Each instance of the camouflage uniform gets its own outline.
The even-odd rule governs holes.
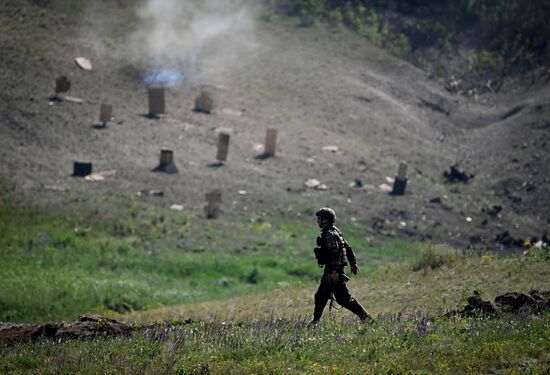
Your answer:
[[[344,273],[344,268],[347,264],[346,257],[352,267],[356,264],[356,258],[352,249],[348,242],[343,238],[342,234],[338,228],[331,224],[322,229],[321,236],[317,238],[318,251],[324,255],[323,260],[320,265],[324,263],[324,272],[318,289],[315,295],[315,305],[313,322],[319,321],[322,315],[324,309],[329,299],[333,296],[338,304],[346,308],[358,316],[361,320],[366,321],[372,319],[370,315],[361,304],[350,295],[346,283],[349,279]],[[339,279],[336,283],[330,279],[330,275],[335,272],[339,274]]]

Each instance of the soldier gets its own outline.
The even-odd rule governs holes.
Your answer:
[[[316,257],[320,267],[324,266],[324,272],[318,289],[315,295],[315,306],[313,319],[309,326],[317,324],[320,320],[323,311],[329,299],[335,298],[338,303],[358,316],[364,322],[371,322],[373,318],[358,301],[351,296],[347,288],[346,283],[350,278],[344,273],[344,269],[347,264],[346,257],[349,262],[352,274],[357,274],[359,270],[353,250],[340,231],[334,224],[336,217],[334,210],[330,208],[321,208],[316,212],[317,222],[321,230],[321,234],[317,239],[317,246],[314,250]]]

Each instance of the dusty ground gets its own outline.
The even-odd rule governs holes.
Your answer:
[[[202,61],[199,78],[167,89],[167,114],[159,119],[148,119],[146,89],[143,79],[150,66],[129,52],[124,37],[138,26],[132,8],[122,2],[111,2],[99,17],[95,8],[76,15],[28,2],[7,1],[0,6],[0,114],[0,175],[16,192],[41,205],[64,205],[69,211],[73,200],[110,195],[130,196],[141,190],[161,189],[165,197],[149,200],[165,207],[178,202],[187,211],[202,215],[206,190],[223,189],[223,220],[244,220],[260,216],[297,216],[307,207],[334,206],[344,226],[352,218],[373,229],[375,240],[398,237],[466,245],[481,240],[494,244],[495,236],[507,230],[516,238],[541,237],[550,227],[549,165],[550,119],[550,78],[541,74],[535,82],[506,79],[499,92],[474,95],[451,93],[445,89],[445,83],[369,44],[366,40],[342,29],[302,28],[287,19],[265,24],[257,16],[251,48],[244,48],[220,70]],[[399,161],[409,163],[407,195],[395,198],[378,187],[396,174]],[[92,160],[94,172],[116,170],[116,174],[99,183],[71,177],[74,160]],[[69,95],[85,99],[84,104],[50,102],[56,77],[66,75],[73,82]],[[212,167],[216,154],[217,133],[220,128],[232,129],[228,161],[223,167]],[[169,175],[150,171],[157,166],[161,147],[173,148],[179,174]],[[263,160],[258,157],[268,126],[279,131],[276,157]],[[475,177],[468,183],[447,184],[441,174],[456,162]],[[194,112],[194,98],[206,87],[215,97],[215,111],[210,115]],[[114,104],[114,120],[104,129],[95,129],[100,103]],[[80,70],[74,63],[75,56],[86,56],[95,64],[92,72]],[[329,188],[323,191],[304,187],[304,181],[314,177]],[[358,178],[363,187],[349,186]],[[333,145],[339,149],[335,152],[322,149]],[[439,196],[441,203],[429,202]]]

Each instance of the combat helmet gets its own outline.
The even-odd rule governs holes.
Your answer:
[[[336,215],[334,210],[330,208],[326,207],[322,207],[324,208],[321,208],[316,212],[316,216],[320,217],[329,221],[330,223],[334,223],[336,219]]]

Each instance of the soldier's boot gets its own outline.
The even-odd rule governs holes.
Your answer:
[[[367,323],[371,323],[375,320],[362,305],[356,300],[352,298],[346,307],[360,318],[362,322]]]
[[[316,296],[315,307],[314,309],[313,320],[309,323],[307,327],[310,328],[317,326],[320,322],[323,311],[328,301],[323,298],[321,297],[323,296]]]
[[[308,328],[310,328],[316,326],[320,321],[324,308],[326,304],[318,304],[316,303],[313,316],[313,320],[308,324]]]
[[[331,296],[330,290],[320,287],[316,293],[314,297],[315,301],[315,306],[314,310],[313,319],[308,325],[308,328],[317,325],[320,321],[323,311]]]

